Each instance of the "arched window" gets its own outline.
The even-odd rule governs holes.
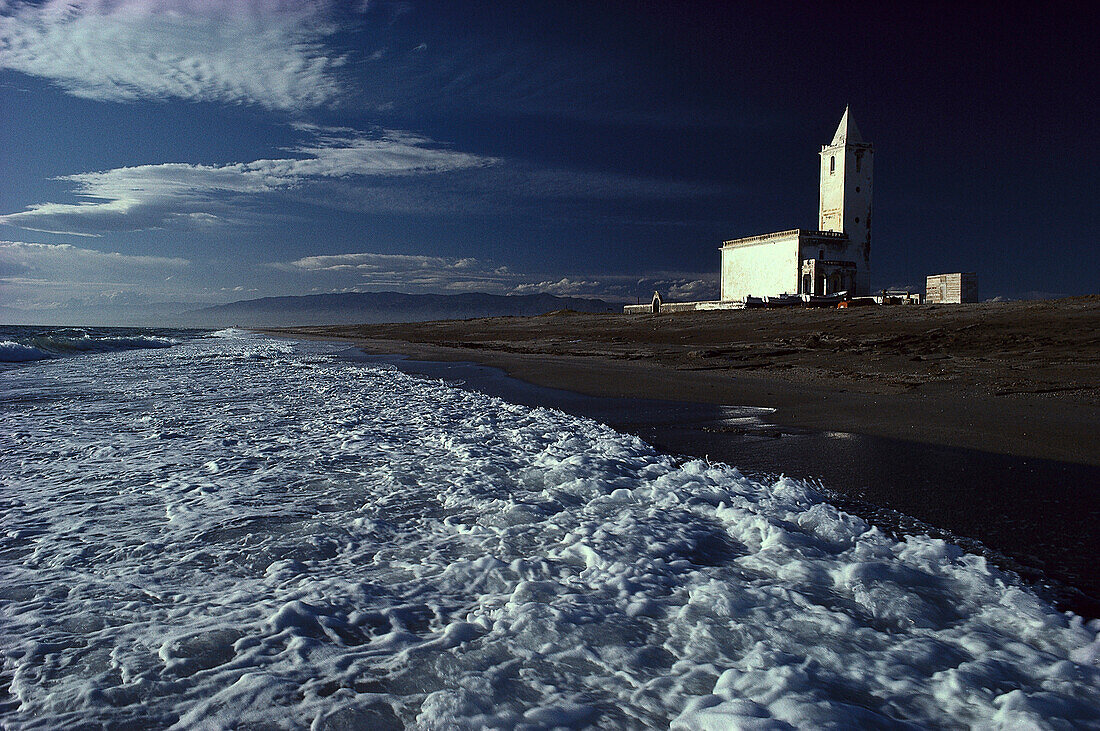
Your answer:
[[[830,156],[830,173],[834,173],[835,171],[835,156]]]

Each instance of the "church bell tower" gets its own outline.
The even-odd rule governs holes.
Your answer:
[[[849,251],[856,254],[861,279],[868,276],[870,259],[873,146],[864,140],[846,108],[832,141],[820,150],[820,165],[819,230],[842,232],[848,236]],[[863,281],[856,286],[865,292],[870,283]]]

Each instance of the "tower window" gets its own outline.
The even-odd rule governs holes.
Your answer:
[[[831,156],[830,159],[830,173],[834,173],[835,171],[835,156]]]
[[[854,221],[857,225],[859,222],[859,217],[855,217]]]
[[[860,172],[861,168],[862,155],[857,155],[856,158],[856,173]]]
[[[860,192],[860,186],[856,186],[855,190],[857,193]]]

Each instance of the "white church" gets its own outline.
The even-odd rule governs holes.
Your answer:
[[[846,108],[832,141],[820,150],[819,230],[796,229],[726,241],[721,247],[721,301],[740,301],[751,295],[755,297],[788,294],[825,295],[847,290],[852,295],[869,295],[873,146],[864,140]]]
[[[624,313],[667,312],[740,307],[749,298],[773,297],[784,294],[818,296],[847,292],[851,296],[870,295],[870,266],[873,145],[864,140],[846,108],[831,142],[820,149],[819,230],[795,229],[725,241],[721,247],[721,293],[719,301],[707,302],[662,303],[656,292],[652,304],[625,306]]]

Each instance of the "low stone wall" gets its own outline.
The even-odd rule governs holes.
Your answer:
[[[624,314],[649,314],[653,312],[653,308],[651,304],[640,305],[628,305],[624,306]]]
[[[659,307],[659,314],[707,310],[731,310],[744,308],[744,303],[739,301],[702,301],[698,302],[687,302],[661,303]],[[652,303],[643,305],[626,305],[623,310],[624,314],[654,314]]]

